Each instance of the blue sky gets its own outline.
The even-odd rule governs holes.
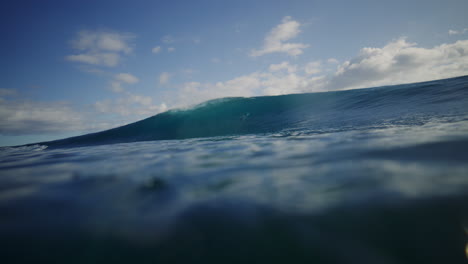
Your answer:
[[[186,107],[208,100],[221,97],[270,95],[347,89],[431,80],[468,74],[468,1],[406,1],[188,1],[8,1],[2,5],[0,29],[3,37],[0,46],[0,145],[14,145],[89,133],[133,122],[172,108]]]

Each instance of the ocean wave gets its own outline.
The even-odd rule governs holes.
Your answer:
[[[283,131],[308,130],[327,132],[392,126],[421,125],[435,119],[466,118],[468,110],[468,76],[421,83],[331,92],[245,98],[238,97],[217,99],[206,102],[191,108],[171,110],[128,125],[96,133],[54,141],[39,143],[51,147],[68,147],[156,140],[178,139],[265,133],[279,133]]]

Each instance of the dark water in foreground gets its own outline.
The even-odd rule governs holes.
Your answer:
[[[465,263],[468,226],[468,76],[425,83],[331,93],[217,100],[188,110],[168,112],[128,126],[96,134],[30,146],[0,149],[0,263],[330,263]]]

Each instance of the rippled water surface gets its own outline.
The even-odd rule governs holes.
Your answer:
[[[210,137],[95,145],[78,147],[51,147],[36,145],[2,149],[0,153],[0,243],[4,262],[91,263],[111,262],[116,263],[299,263],[465,263],[466,232],[468,228],[468,115],[466,97],[461,96],[454,102],[441,102],[423,109],[416,108],[409,114],[374,119],[380,115],[364,109],[354,122],[342,123],[337,120],[330,126],[322,119],[320,131],[310,119],[294,122],[295,126],[268,132]],[[456,91],[466,90],[466,82]]]

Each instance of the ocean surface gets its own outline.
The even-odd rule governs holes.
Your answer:
[[[228,98],[210,101],[189,109],[169,111],[129,125],[98,133],[61,140],[16,147],[0,147],[0,263],[463,263],[467,262],[468,204],[468,81],[467,76],[421,83],[334,92],[245,98]]]

